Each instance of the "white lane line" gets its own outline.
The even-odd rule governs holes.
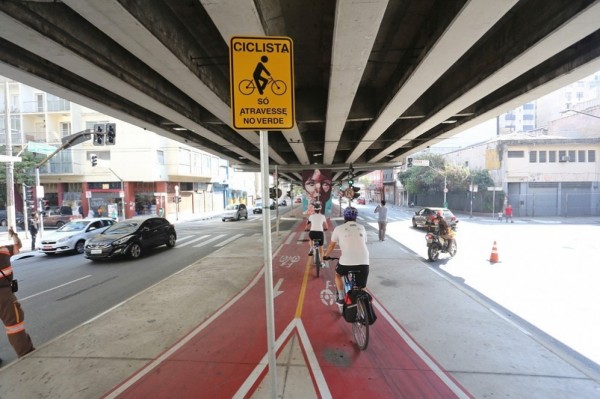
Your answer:
[[[244,235],[242,234],[238,234],[234,236],[214,246],[217,247],[221,247],[238,238]]]
[[[195,242],[203,239],[207,237],[209,237],[209,235],[206,235],[202,236],[192,240],[185,243],[176,245],[176,248],[178,248],[186,246],[191,244]]]
[[[219,309],[195,329],[176,344],[164,352],[152,362],[147,365],[136,374],[119,386],[109,394],[104,397],[106,399],[115,399],[122,393],[132,386],[152,371],[201,332],[232,306],[241,298],[245,296],[248,291],[255,286],[262,277],[265,271],[264,266],[260,271],[248,285],[233,298],[221,308]]]
[[[201,247],[219,239],[225,236],[226,236],[226,234],[222,234],[205,241],[202,243],[195,245],[194,244],[194,248],[196,248]]]
[[[82,280],[91,277],[91,275],[87,275],[78,279],[70,281],[66,283],[57,286],[26,297],[19,299],[21,302],[28,299],[38,296],[43,294],[57,289],[65,286]]]
[[[464,399],[468,399],[471,397],[466,392],[451,379],[445,371],[441,369],[437,364],[404,330],[387,311],[387,310],[380,305],[374,298],[373,303],[378,309],[380,314],[387,320],[397,333],[413,351],[440,379],[458,398]]]

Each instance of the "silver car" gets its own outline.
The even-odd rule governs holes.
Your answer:
[[[52,232],[46,232],[40,243],[40,251],[48,255],[53,255],[66,252],[82,254],[84,251],[84,245],[86,240],[104,231],[115,222],[112,218],[98,218],[80,219],[69,222]]]
[[[238,204],[234,204],[228,205],[222,215],[222,221],[231,220],[239,220],[242,218],[248,219],[248,213],[246,205],[242,203]]]

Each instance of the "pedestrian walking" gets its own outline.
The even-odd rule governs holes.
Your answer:
[[[506,223],[508,223],[509,218],[510,220],[510,222],[513,223],[513,214],[512,205],[508,203],[505,209],[505,213]]]
[[[35,349],[30,338],[25,329],[24,318],[24,314],[20,304],[14,294],[18,289],[16,281],[13,277],[13,269],[10,260],[11,256],[19,253],[21,246],[21,240],[11,227],[9,229],[9,237],[12,239],[13,245],[0,245],[0,317],[5,327],[9,342],[19,358]]]
[[[385,241],[386,228],[387,224],[387,213],[388,209],[386,206],[386,201],[381,199],[381,203],[375,208],[374,212],[378,214],[379,236],[379,241]]]
[[[36,213],[32,213],[28,224],[28,228],[31,236],[31,250],[33,251],[35,250],[36,238],[39,228],[39,220]]]

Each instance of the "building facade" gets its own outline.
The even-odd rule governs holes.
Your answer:
[[[51,207],[70,207],[74,213],[82,212],[83,216],[103,214],[109,214],[120,219],[140,214],[197,214],[220,211],[230,202],[247,202],[248,190],[253,190],[253,184],[246,184],[254,175],[236,179],[227,161],[211,154],[89,109],[17,82],[0,77],[0,144],[6,145],[6,119],[9,114],[13,154],[25,149],[30,142],[49,144],[57,148],[61,146],[63,138],[87,130],[92,130],[95,124],[116,123],[116,139],[114,145],[97,145],[91,140],[63,149],[39,170],[40,184],[44,187],[44,205]],[[15,190],[15,205],[17,210],[23,210],[19,190]],[[98,160],[96,166],[92,166],[92,155]],[[235,182],[244,182],[241,187],[236,187]]]

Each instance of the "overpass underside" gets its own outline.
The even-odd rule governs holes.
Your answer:
[[[600,69],[600,1],[568,0],[459,0],[449,1],[415,0],[332,1],[312,0],[201,0],[195,1],[89,0],[35,1],[0,1],[0,74],[219,156],[246,170],[259,170],[260,160],[259,132],[235,130],[231,121],[228,42],[235,35],[284,36],[293,39],[296,125],[292,130],[269,132],[269,164],[291,180],[300,180],[300,171],[311,165],[337,170],[336,179],[343,179],[350,164],[358,172],[401,164],[406,156],[588,75]]]

